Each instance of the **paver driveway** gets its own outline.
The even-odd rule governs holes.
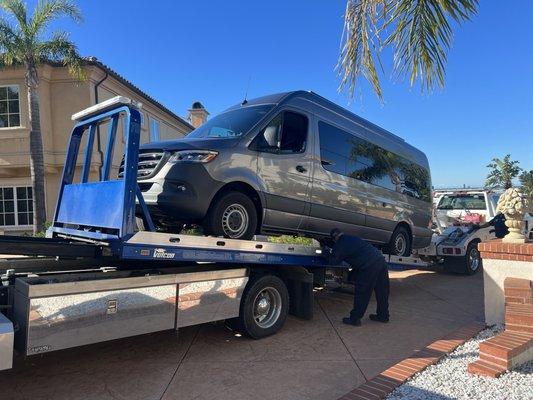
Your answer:
[[[391,323],[384,325],[364,319],[362,327],[345,326],[339,321],[350,311],[352,298],[349,294],[336,292],[320,292],[316,295],[314,320],[306,321],[290,316],[282,332],[274,336],[257,341],[236,335],[220,323],[182,329],[178,334],[166,332],[125,339],[18,360],[13,370],[0,373],[0,399],[55,399],[99,399],[155,399],[174,400],[204,399],[230,400],[251,399],[336,399],[361,383],[431,342],[470,322],[483,320],[483,275],[466,276],[415,270],[403,272],[391,272]],[[371,303],[370,312],[376,306]]]

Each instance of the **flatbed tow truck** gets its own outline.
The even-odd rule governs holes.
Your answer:
[[[115,339],[225,319],[231,327],[257,339],[276,333],[282,327],[288,313],[309,320],[313,314],[313,286],[325,281],[326,271],[347,271],[347,265],[329,265],[326,251],[320,247],[162,233],[156,231],[137,183],[137,171],[140,135],[140,105],[125,97],[118,96],[73,115],[75,124],[70,138],[53,221],[44,238],[0,236],[0,254],[35,257],[10,260],[0,264],[0,370],[12,368],[14,352],[28,356]],[[385,256],[391,267],[431,267],[449,258],[468,264],[470,244],[491,236],[487,229],[479,229],[473,233],[461,228],[445,237],[440,236],[427,248],[412,257]],[[108,126],[107,143],[100,181],[88,181],[94,140],[98,126]],[[125,126],[124,174],[122,179],[110,179],[113,150],[120,118]],[[75,182],[76,165],[82,142],[85,148],[79,181]],[[145,230],[137,230],[136,211],[140,209]],[[477,270],[478,263],[469,269]]]

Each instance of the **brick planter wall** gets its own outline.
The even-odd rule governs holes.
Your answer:
[[[505,300],[505,319],[506,325],[503,333],[481,343],[479,349],[479,360],[468,365],[468,371],[472,374],[497,377],[504,372],[533,359],[533,283],[530,279],[508,278],[504,280]]]
[[[485,299],[485,322],[489,325],[505,322],[505,300],[504,283],[505,279],[509,277],[533,280],[533,243],[520,244],[504,243],[500,240],[491,240],[493,241],[483,242],[478,245],[483,261],[484,287]],[[518,293],[513,289],[509,289],[511,294]],[[517,307],[517,313],[519,313],[519,307]]]

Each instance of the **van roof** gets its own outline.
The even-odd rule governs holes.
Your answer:
[[[273,94],[268,95],[244,101],[244,102],[233,106],[225,111],[263,104],[269,104],[280,105],[287,102],[297,97],[313,102],[342,116],[363,126],[374,134],[385,138],[390,141],[398,143],[401,147],[409,149],[411,154],[417,154],[419,162],[428,166],[427,158],[423,152],[408,143],[402,138],[361,117],[312,91],[298,90]]]

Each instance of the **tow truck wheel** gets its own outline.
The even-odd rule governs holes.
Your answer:
[[[248,284],[243,294],[241,302],[239,318],[230,325],[253,339],[260,339],[274,334],[280,330],[284,323],[288,314],[289,302],[289,297],[287,288],[283,281],[278,277],[273,275],[267,275],[258,278]]]
[[[467,248],[465,263],[465,270],[466,274],[471,275],[475,274],[479,270],[482,265],[482,261],[480,253],[478,249],[478,242],[470,242]]]

